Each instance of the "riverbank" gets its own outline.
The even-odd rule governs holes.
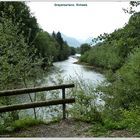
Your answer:
[[[95,66],[96,65],[88,65],[90,64],[83,62],[77,61],[73,63],[75,64],[82,65],[82,66],[93,69],[93,70],[102,74],[106,73],[105,72],[105,70],[103,68]]]

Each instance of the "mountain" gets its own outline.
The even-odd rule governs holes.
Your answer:
[[[62,33],[61,34],[62,38],[67,42],[69,46],[76,47],[74,48],[80,47],[80,46],[83,42],[71,37],[69,37],[65,35]]]
[[[89,37],[85,40],[76,39],[72,37],[67,36],[62,33],[61,34],[61,35],[64,40],[65,41],[69,44],[68,45],[76,48],[82,46],[80,45],[86,43],[91,45],[92,46],[96,44],[96,43],[93,42],[94,38],[95,37]]]

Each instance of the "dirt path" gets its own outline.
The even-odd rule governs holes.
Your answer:
[[[58,123],[50,124],[47,125],[43,124],[36,126],[27,128],[26,130],[21,130],[17,132],[13,133],[15,134],[10,135],[10,137],[96,137],[92,134],[90,134],[86,131],[91,127],[93,127],[93,124],[85,123],[86,122],[81,122],[73,120],[64,120]],[[129,132],[125,130],[115,130],[108,133],[110,134],[105,136],[100,136],[103,137],[136,137],[135,135],[130,132]]]
[[[37,126],[31,127],[26,130],[22,130],[15,133],[10,136],[19,137],[87,137],[85,131],[92,125],[87,123],[81,122],[77,122],[73,120],[67,120],[63,121],[65,120],[61,121],[62,122],[47,125],[43,124]]]

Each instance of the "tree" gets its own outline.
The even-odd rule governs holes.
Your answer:
[[[140,2],[138,1],[130,1],[130,3],[128,4],[130,4],[129,8],[125,9],[124,7],[123,10],[124,12],[130,14],[134,14],[136,11],[135,12],[134,8],[139,6],[140,4]]]
[[[60,50],[61,49],[63,48],[63,44],[64,42],[60,32],[59,31],[56,35],[56,39],[60,46]]]
[[[82,55],[83,54],[91,49],[90,45],[86,43],[84,45],[83,43],[80,47],[80,51]]]
[[[24,35],[25,39],[25,40],[28,44],[32,44],[34,41],[36,37],[38,31],[40,30],[38,26],[37,21],[35,17],[31,15],[29,8],[24,2],[0,2],[0,17],[10,18],[12,21],[14,25],[19,27],[18,34],[22,33]]]
[[[59,52],[59,48],[60,48],[58,43],[57,42],[49,33],[44,31],[40,31],[38,34],[38,35],[35,42],[36,42],[36,44],[38,47],[38,53],[41,53],[41,56],[44,58],[43,63],[43,68],[45,68],[47,66],[51,65],[53,61],[57,60],[57,57]]]
[[[74,47],[70,47],[70,55],[75,55],[76,53],[76,49]]]
[[[18,34],[18,26],[16,26],[13,24],[11,19],[3,18],[0,20],[2,21],[0,24],[0,48],[1,52],[0,57],[0,88],[1,90],[8,89],[17,88],[17,86],[27,87],[29,80],[30,82],[36,80],[37,80],[39,74],[38,73],[38,68],[40,71],[40,66],[42,63],[42,59],[37,56],[36,55],[36,50],[35,48],[30,46],[26,43],[23,35],[22,34]],[[9,100],[4,103],[9,104],[10,104],[10,100]],[[31,101],[33,101],[32,97],[28,94]],[[34,112],[35,114],[35,110],[34,108]]]
[[[59,61],[67,59],[70,54],[70,49],[67,43],[67,42],[64,41],[62,37],[60,32],[59,31],[56,35],[55,32],[54,33],[53,31],[52,36],[57,43],[56,44],[56,48],[58,51],[57,61]]]

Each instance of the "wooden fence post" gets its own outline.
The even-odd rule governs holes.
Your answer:
[[[62,106],[63,110],[63,119],[66,119],[66,106],[65,102]],[[65,88],[62,88],[62,99],[65,99]]]
[[[73,103],[75,102],[75,98],[66,99],[65,90],[66,88],[70,88],[74,87],[74,84],[62,84],[64,85],[52,86],[46,87],[48,86],[40,87],[28,88],[18,89],[10,90],[0,91],[0,97],[9,96],[25,94],[30,93],[37,92],[35,93],[42,91],[48,91],[53,90],[62,89],[62,99],[47,101],[36,102],[21,104],[12,105],[4,106],[0,106],[0,113],[2,113],[12,111],[26,109],[40,107],[46,106],[57,105],[61,104],[62,105],[63,117],[62,119],[66,119],[66,104],[69,103]]]

